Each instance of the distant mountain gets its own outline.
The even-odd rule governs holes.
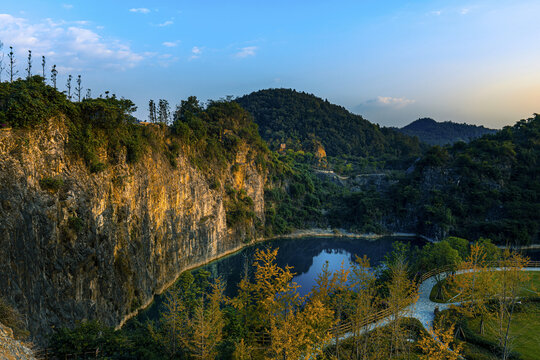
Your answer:
[[[402,159],[416,157],[421,154],[421,145],[418,139],[403,134],[395,129],[380,127],[364,119],[360,116],[351,113],[343,107],[332,104],[327,101],[310,94],[289,89],[268,89],[255,92],[236,99],[239,104],[253,115],[255,121],[258,125],[260,134],[274,151],[283,145],[288,149],[311,151],[314,143],[321,143],[329,156],[349,156],[365,158],[370,157],[390,161],[394,159]]]
[[[483,126],[470,125],[465,123],[461,124],[448,121],[444,122],[437,122],[430,118],[421,118],[400,129],[396,129],[404,134],[411,136],[416,136],[422,141],[431,145],[443,145],[452,144],[461,141],[468,142],[487,134],[493,134],[497,132],[497,130],[487,128]]]

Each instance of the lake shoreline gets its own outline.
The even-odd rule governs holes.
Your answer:
[[[280,239],[294,239],[306,237],[336,237],[353,238],[373,240],[388,236],[393,237],[402,237],[406,238],[411,237],[423,237],[413,233],[404,233],[400,232],[379,234],[375,233],[359,233],[347,231],[343,229],[330,229],[312,228],[310,229],[299,229],[292,232],[292,233],[266,238],[262,241]]]
[[[364,233],[356,233],[347,231],[343,229],[330,229],[312,228],[310,229],[299,229],[287,234],[269,237],[261,237],[250,243],[247,243],[229,250],[213,258],[209,258],[191,265],[187,267],[176,275],[172,281],[168,282],[158,289],[151,298],[134,311],[124,317],[120,323],[114,328],[117,330],[121,329],[128,321],[149,307],[154,301],[156,295],[161,295],[177,281],[181,274],[187,271],[192,271],[214,262],[236,254],[249,247],[262,243],[282,239],[297,239],[313,237],[318,238],[331,238],[335,237],[353,239],[361,239],[369,241],[374,241],[383,237],[410,238],[418,237],[428,241],[434,241],[424,236],[413,233],[407,233],[397,232],[386,234]]]

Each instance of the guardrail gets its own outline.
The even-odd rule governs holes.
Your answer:
[[[357,324],[357,328],[363,328],[369,324],[376,323],[384,319],[389,317],[392,313],[391,309],[387,308],[379,311],[367,317],[361,322]],[[449,266],[451,265],[431,270],[421,275],[417,283],[418,286],[428,279],[441,273],[445,273],[457,270],[455,266]],[[341,322],[330,330],[333,336],[340,336],[353,331],[353,323],[349,321]],[[540,267],[540,261],[529,261],[524,266],[525,268],[532,267]],[[500,267],[502,261],[486,262],[487,267],[491,268],[496,267]],[[402,310],[411,304],[413,297],[411,297],[406,301],[407,305],[402,308]]]

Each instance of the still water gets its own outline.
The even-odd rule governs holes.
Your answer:
[[[257,249],[278,248],[277,263],[280,267],[291,266],[295,276],[293,281],[300,285],[299,291],[300,295],[305,295],[313,288],[316,279],[326,261],[328,261],[330,271],[338,270],[343,262],[345,268],[349,268],[349,263],[355,260],[356,256],[367,256],[371,261],[372,266],[378,265],[384,258],[386,254],[392,250],[392,243],[396,241],[408,242],[413,246],[422,246],[426,241],[416,238],[383,237],[373,240],[336,237],[320,238],[309,238],[279,239],[257,244],[246,248],[235,254],[219,259],[192,272],[205,270],[210,272],[212,277],[221,277],[226,283],[226,296],[236,296],[237,285],[247,272],[249,274],[253,272],[252,260]],[[138,320],[142,321],[159,318],[164,296],[159,294],[155,299],[151,306],[137,316]]]

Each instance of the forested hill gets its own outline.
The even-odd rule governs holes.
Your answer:
[[[282,143],[294,150],[310,151],[315,143],[320,142],[329,156],[336,156],[345,155],[363,157],[372,157],[382,159],[402,159],[416,157],[421,153],[421,145],[418,139],[403,134],[393,129],[380,127],[364,119],[360,116],[351,113],[343,107],[332,104],[327,101],[310,94],[289,89],[269,89],[257,91],[236,99],[238,103],[252,114],[262,136],[273,150],[279,149]]]
[[[470,125],[465,123],[461,124],[448,121],[444,122],[437,122],[430,118],[421,118],[400,129],[396,129],[404,134],[411,136],[417,136],[421,141],[431,145],[443,145],[452,144],[461,141],[468,142],[487,134],[492,134],[498,131],[496,130],[487,128],[483,126]]]
[[[393,204],[405,204],[420,220],[419,233],[431,233],[430,228],[435,224],[441,231],[441,236],[448,231],[453,234],[470,238],[488,237],[500,243],[539,243],[540,205],[540,116],[536,115],[530,119],[518,121],[513,127],[508,126],[493,135],[486,135],[467,144],[460,142],[445,148],[435,146],[416,164],[416,168],[410,179],[401,184],[401,200],[394,199]]]

